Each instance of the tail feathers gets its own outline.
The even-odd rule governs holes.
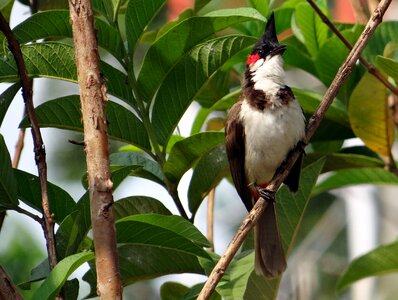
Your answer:
[[[270,202],[267,206],[265,211],[258,222],[255,227],[255,270],[258,275],[262,275],[268,278],[272,278],[280,276],[286,268],[286,261],[280,238],[277,222],[274,203]]]

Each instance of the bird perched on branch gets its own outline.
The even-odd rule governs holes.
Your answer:
[[[264,33],[255,45],[247,60],[241,95],[229,112],[226,124],[226,148],[232,177],[238,193],[249,212],[259,197],[267,194],[262,193],[273,177],[277,169],[300,140],[305,136],[305,117],[298,101],[291,90],[284,82],[285,77],[282,55],[287,47],[279,43],[276,35],[274,14],[272,13],[266,25]],[[276,216],[274,199],[264,196],[269,203],[255,227],[255,269],[257,274],[267,277],[278,277],[286,268],[286,261],[280,238]],[[302,154],[290,172],[284,182],[294,193],[298,188]]]

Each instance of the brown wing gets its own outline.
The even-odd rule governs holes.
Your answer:
[[[244,164],[245,160],[245,139],[244,128],[239,116],[242,101],[238,101],[231,109],[228,115],[225,128],[226,140],[226,150],[229,162],[231,174],[238,193],[248,211],[250,211],[253,206],[250,191],[247,186],[245,172],[245,168]]]

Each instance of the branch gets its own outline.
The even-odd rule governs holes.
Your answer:
[[[101,299],[122,299],[122,288],[119,271],[114,217],[112,188],[113,184],[110,177],[109,146],[107,131],[107,123],[105,111],[105,103],[108,99],[104,82],[100,70],[100,62],[91,0],[69,0],[70,17],[72,28],[81,104],[82,118],[84,130],[84,141],[86,156],[88,183],[89,187],[91,219],[96,260],[97,282],[97,292]]]
[[[214,245],[214,208],[215,192],[215,188],[211,189],[208,195],[207,204],[207,238],[210,243],[210,247],[207,249],[212,252],[216,251],[215,250]]]
[[[351,51],[343,64],[338,71],[333,81],[324,96],[323,100],[309,121],[306,131],[306,135],[303,142],[307,144],[319,126],[327,110],[344,82],[351,72],[360,53],[366,45],[376,28],[381,22],[384,14],[392,0],[382,0],[373,14],[357,42]],[[201,300],[208,299],[216,287],[217,283],[219,282],[232,259],[243,242],[247,234],[252,228],[261,214],[265,210],[267,203],[262,197],[255,204],[253,208],[243,222],[241,226],[228,247],[226,251],[214,268],[199,295],[197,299]],[[271,193],[275,193],[286,177],[302,150],[299,144],[291,153],[283,167],[279,169],[266,189]]]
[[[361,55],[359,55],[358,59],[368,71],[371,74],[375,77],[389,89],[391,90],[391,92],[398,96],[398,88],[393,85],[388,80],[375,66],[371,64]],[[353,47],[328,18],[312,0],[306,0],[312,7],[322,20],[332,31],[344,44],[351,51]],[[397,173],[397,167],[393,158],[392,154],[390,149],[389,157],[384,158],[383,156],[383,160],[387,168],[392,172]]]
[[[23,300],[23,299],[18,290],[9,277],[3,268],[0,265],[0,299],[6,299]]]
[[[54,227],[54,223],[50,209],[47,188],[47,169],[45,149],[35,112],[33,102],[32,80],[29,78],[21,50],[20,46],[3,15],[0,12],[0,29],[4,34],[8,42],[8,46],[14,57],[20,78],[22,87],[22,95],[25,103],[27,114],[31,124],[31,129],[34,145],[35,159],[38,169],[42,201],[43,216],[44,222],[42,223],[44,234],[46,239],[46,243],[50,268],[51,270],[57,263],[57,258],[55,244]]]

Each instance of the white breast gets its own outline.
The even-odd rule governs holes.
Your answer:
[[[297,100],[291,101],[286,105],[276,105],[261,111],[250,106],[248,102],[244,98],[241,108],[240,117],[244,124],[246,138],[245,141],[245,148],[246,152],[245,159],[245,169],[248,182],[251,183],[261,184],[271,180],[276,170],[286,157],[288,153],[304,135],[305,131],[305,120],[300,106]]]

